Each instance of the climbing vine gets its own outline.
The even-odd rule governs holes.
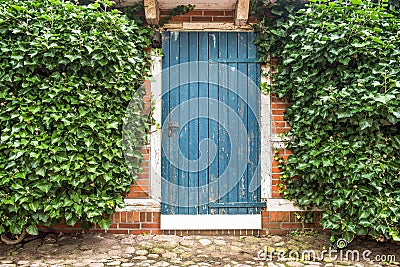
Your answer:
[[[21,233],[24,229],[31,234],[38,234],[37,225],[50,225],[57,222],[73,225],[79,221],[85,226],[96,223],[103,228],[110,226],[110,216],[123,201],[121,193],[128,191],[135,178],[142,157],[139,148],[146,138],[146,123],[140,112],[143,107],[141,84],[149,75],[149,56],[146,50],[150,43],[152,32],[150,28],[138,25],[116,10],[108,11],[108,1],[101,1],[85,6],[66,1],[52,0],[33,0],[29,1],[7,0],[0,3],[0,152],[0,232]],[[122,144],[122,120],[126,114],[128,119],[130,143]],[[127,156],[131,164],[127,165],[123,151],[123,145],[129,145]],[[130,112],[125,112],[130,102]]]
[[[292,105],[285,111],[285,117],[292,127],[287,136],[290,140],[287,145],[294,154],[281,164],[281,178],[286,185],[284,196],[306,208],[317,207],[324,210],[322,220],[323,227],[332,230],[332,241],[340,237],[350,241],[357,235],[370,235],[376,238],[382,237],[399,241],[400,221],[400,81],[400,15],[394,2],[353,0],[349,1],[314,1],[295,12],[295,5],[283,5],[275,7],[288,11],[283,13],[272,12],[273,16],[263,20],[257,27],[259,34],[257,42],[262,60],[267,61],[270,56],[277,57],[276,73],[273,77],[272,93],[288,98]]]

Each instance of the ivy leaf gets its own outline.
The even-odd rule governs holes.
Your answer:
[[[29,204],[29,208],[34,212],[36,212],[37,211],[39,207],[39,203],[37,202],[32,202],[30,203]]]
[[[110,225],[111,225],[111,221],[108,219],[103,219],[99,221],[98,224],[101,229],[109,229]]]
[[[109,129],[113,128],[114,129],[118,129],[119,122],[118,122],[114,121],[116,122],[108,123],[106,124],[106,128]]]
[[[380,102],[384,104],[385,104],[392,99],[397,98],[393,95],[387,94],[385,95],[379,95],[379,96],[374,98],[375,101]]]
[[[335,200],[334,199],[333,204],[334,206],[339,207],[343,206],[346,202],[346,200],[344,199],[339,198]]]
[[[367,128],[371,127],[372,125],[369,121],[365,120],[363,121],[361,121],[360,124],[361,130],[365,130]]]
[[[94,49],[91,47],[87,45],[85,45],[85,47],[88,51],[89,56],[93,51]]]
[[[271,13],[275,15],[280,16],[284,13],[283,11],[272,8],[271,11]]]
[[[90,138],[86,138],[85,141],[85,145],[88,147],[90,147],[94,140],[92,137],[88,137]]]
[[[400,111],[393,111],[393,113],[392,113],[395,117],[400,119]]]
[[[22,11],[25,9],[23,7],[16,5],[11,5],[11,7],[18,11]]]
[[[36,225],[28,225],[30,226],[26,227],[26,230],[28,234],[34,235],[38,235],[38,229]]]
[[[107,65],[108,61],[107,59],[102,59],[98,60],[98,61],[101,66],[103,66]]]
[[[95,129],[96,125],[97,126],[95,122],[93,121],[88,121],[87,124],[91,129]]]
[[[343,232],[343,236],[342,234],[343,238],[348,242],[346,243],[350,243],[354,238],[355,234],[354,232],[347,231]]]
[[[42,191],[46,193],[48,193],[50,190],[52,186],[51,184],[45,184],[43,185],[37,185],[38,188]]]
[[[364,210],[364,211],[361,212],[358,217],[359,217],[360,221],[362,219],[368,218],[370,215],[369,211]]]
[[[370,44],[369,42],[365,42],[361,43],[352,43],[351,45],[357,48],[361,48],[366,46]]]
[[[38,168],[35,173],[40,176],[44,177],[46,172],[47,171],[43,168]]]
[[[70,62],[72,62],[76,60],[77,59],[81,58],[82,57],[78,54],[65,54],[64,56],[70,60]]]
[[[374,39],[372,40],[380,44],[384,44],[384,43],[381,39],[377,37],[373,37],[372,39]]]
[[[395,230],[391,230],[390,232],[391,238],[392,236],[393,241],[398,242],[400,242],[400,237],[399,232]]]
[[[375,81],[371,84],[376,87],[377,86],[381,86],[381,83],[379,81]]]
[[[19,151],[15,154],[13,154],[10,158],[9,156],[9,160],[13,160],[17,159],[23,155],[24,153],[24,151]]]

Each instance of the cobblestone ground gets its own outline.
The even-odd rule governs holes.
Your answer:
[[[205,236],[191,236],[141,235],[137,236],[127,235],[95,234],[61,235],[46,234],[33,239],[24,241],[26,243],[13,246],[0,245],[0,267],[7,267],[28,266],[32,267],[85,266],[95,267],[112,266],[121,266],[125,267],[134,266],[168,266],[172,267],[177,266],[194,267],[209,266],[242,267],[265,266],[271,267],[326,266],[334,267],[339,266],[400,266],[400,246],[393,244],[381,244],[368,240],[357,240],[341,251],[329,251],[328,242],[328,236],[324,234],[312,235],[252,237],[219,236],[215,237]]]

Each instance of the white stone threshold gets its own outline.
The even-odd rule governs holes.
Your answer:
[[[124,199],[125,205],[123,208],[117,208],[117,211],[128,211],[149,212],[161,212],[161,206],[160,202],[154,199]],[[286,199],[274,198],[268,198],[263,200],[266,201],[267,205],[266,211],[305,211],[299,207],[294,205],[293,202]],[[206,215],[209,216],[259,216],[257,215]],[[206,216],[204,215],[162,215],[165,216],[196,216],[196,218],[201,218],[198,216]],[[312,209],[313,211],[317,211],[319,209]],[[228,217],[228,219],[232,219],[234,217]],[[252,227],[247,229],[253,229]]]
[[[261,214],[255,215],[161,215],[161,229],[164,230],[220,230],[253,229],[261,229],[262,225]]]
[[[117,208],[116,210],[117,212],[126,211],[150,212],[159,212],[161,211],[161,207],[160,202],[157,201],[153,199],[124,199],[125,205],[123,208]]]
[[[117,211],[151,211],[160,212],[160,202],[154,199],[124,199],[125,207],[117,209]],[[301,207],[296,206],[290,201],[286,199],[274,198],[269,198],[264,200],[267,202],[267,211],[302,211]]]

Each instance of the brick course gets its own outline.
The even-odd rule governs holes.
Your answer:
[[[305,223],[298,219],[295,213],[302,215],[304,212],[290,212],[262,211],[262,230],[237,229],[233,230],[160,230],[160,212],[148,212],[128,211],[116,212],[112,217],[112,223],[109,230],[103,230],[96,226],[89,230],[89,232],[98,232],[122,234],[153,234],[188,235],[207,235],[211,236],[220,235],[255,236],[263,236],[269,234],[286,234],[294,229],[311,230],[321,230],[320,222],[321,216],[320,212],[314,212],[314,219],[315,223]],[[73,227],[60,224],[50,228],[44,227],[40,227],[40,230],[50,232],[74,233],[83,231],[78,224]]]

